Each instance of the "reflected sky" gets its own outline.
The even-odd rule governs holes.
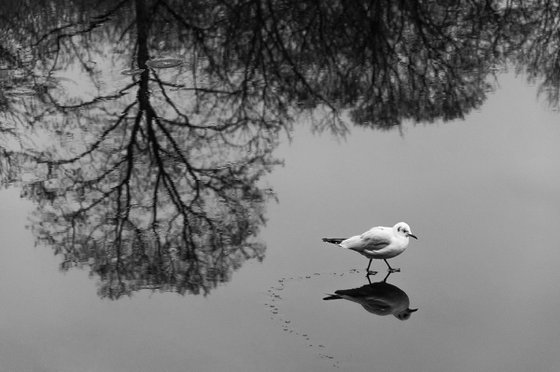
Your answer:
[[[560,255],[554,236],[559,221],[560,160],[556,69],[552,63],[556,48],[553,5],[537,2],[511,2],[507,12],[490,2],[480,7],[467,3],[452,6],[422,3],[373,8],[356,1],[353,5],[279,2],[238,4],[138,0],[113,3],[101,1],[94,10],[77,1],[48,2],[48,11],[27,1],[2,3],[0,59],[0,180],[5,189],[0,192],[0,298],[0,361],[6,370],[65,371],[241,370],[245,371],[342,370],[461,371],[484,370],[558,370],[556,310],[560,304],[556,287]],[[421,238],[390,263],[402,269],[384,281],[384,268],[367,283],[363,257],[321,241],[322,236],[348,236],[376,225],[390,226],[405,220]],[[323,301],[338,290],[367,290],[376,301],[373,313],[345,300]],[[418,309],[404,322],[378,314],[406,308]],[[15,19],[34,10],[38,17],[23,17],[18,25],[6,21],[6,13]],[[506,62],[522,75],[501,72]]]

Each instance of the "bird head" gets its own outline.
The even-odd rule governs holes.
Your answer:
[[[408,308],[398,313],[393,314],[394,316],[400,320],[408,320],[413,312],[417,311],[419,309],[412,309]]]
[[[408,224],[404,222],[398,222],[393,228],[397,233],[398,234],[404,235],[406,237],[411,237],[415,239],[419,239],[414,235],[413,235],[410,228]]]

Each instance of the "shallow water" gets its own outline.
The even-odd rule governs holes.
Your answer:
[[[84,20],[55,32],[74,32],[74,48],[62,49],[57,63],[48,48],[57,39],[39,39],[37,53],[22,47],[24,58],[2,55],[1,93],[0,172],[3,189],[0,193],[0,369],[8,371],[73,372],[112,371],[461,371],[556,371],[560,365],[556,311],[560,305],[557,228],[560,223],[560,129],[554,96],[539,83],[527,83],[528,74],[498,73],[492,89],[481,83],[480,91],[451,80],[450,96],[466,89],[466,102],[432,98],[440,93],[436,85],[430,94],[403,92],[403,101],[385,103],[370,111],[348,112],[345,98],[356,106],[385,97],[386,90],[357,100],[342,97],[363,86],[319,90],[342,115],[330,123],[327,107],[288,82],[298,78],[286,64],[270,71],[257,70],[240,95],[238,81],[247,71],[220,69],[204,58],[203,42],[191,51],[172,37],[174,24],[162,7],[155,10],[161,33],[151,36],[141,27],[149,2],[139,0],[129,4],[139,17],[137,30],[115,41],[111,24],[130,21],[126,12],[108,17],[83,13]],[[405,220],[419,238],[390,263],[402,271],[388,275],[384,261],[373,261],[377,275],[365,277],[366,258],[322,241],[321,237],[354,235],[376,225],[389,226]],[[202,36],[228,17],[216,9],[191,20]],[[355,301],[327,298],[341,289],[364,295]],[[148,68],[156,58],[173,58],[165,68]],[[28,90],[29,97],[14,95],[19,86]],[[77,14],[59,14],[64,23]],[[125,49],[138,38],[138,49]],[[22,71],[34,78],[25,81]]]

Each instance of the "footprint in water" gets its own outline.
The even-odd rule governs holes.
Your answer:
[[[337,276],[343,276],[346,274],[360,273],[360,270],[352,269],[347,272],[342,272],[320,273],[316,272],[311,275],[284,277],[279,279],[276,284],[272,285],[267,291],[269,299],[265,302],[265,306],[271,314],[270,319],[278,323],[283,332],[300,337],[307,347],[312,348],[319,358],[333,363],[332,367],[340,368],[340,362],[332,355],[326,353],[327,346],[323,343],[314,342],[314,338],[308,332],[300,331],[295,323],[284,314],[282,313],[281,308],[283,297],[281,294],[289,284],[299,282],[311,280],[321,277],[322,275]]]

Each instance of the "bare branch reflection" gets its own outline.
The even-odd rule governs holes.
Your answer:
[[[38,19],[24,17],[25,12],[34,12],[26,0],[16,9],[6,8],[6,15],[22,17],[23,26],[30,30],[24,39],[7,26],[6,34],[31,51],[49,77],[61,78],[61,69],[71,69],[85,76],[92,88],[103,92],[106,81],[98,74],[109,64],[133,71],[147,67],[131,56],[144,54],[153,57],[181,56],[185,63],[180,73],[167,75],[160,83],[167,88],[187,91],[196,96],[221,95],[243,107],[265,105],[289,116],[307,114],[316,128],[343,134],[349,122],[368,127],[389,129],[398,126],[404,121],[423,122],[460,118],[481,105],[492,86],[493,74],[520,44],[526,28],[500,2],[400,2],[394,3],[358,1],[352,2],[335,1],[326,3],[311,1],[251,1],[232,4],[228,1],[124,0],[116,3],[100,0],[95,9],[67,0],[52,7],[57,12],[35,10]],[[102,96],[90,97],[89,103],[127,92],[125,87]],[[63,107],[74,106],[78,100],[74,95]]]
[[[60,268],[88,267],[92,275],[100,278],[99,296],[115,299],[143,289],[206,295],[219,284],[230,280],[232,274],[248,259],[264,259],[265,245],[257,239],[259,229],[265,221],[264,206],[274,195],[260,180],[279,162],[271,155],[283,127],[281,112],[270,113],[275,108],[246,90],[218,89],[216,82],[196,78],[203,66],[194,66],[195,72],[179,66],[186,84],[168,83],[169,74],[179,73],[148,68],[150,17],[143,1],[136,1],[136,65],[143,69],[140,75],[123,75],[122,86],[115,93],[103,94],[102,71],[85,62],[84,54],[98,61],[101,51],[88,45],[74,48],[76,34],[62,33],[55,38],[51,63],[70,69],[76,62],[98,93],[85,92],[85,97],[70,97],[67,89],[54,89],[47,93],[48,103],[37,100],[17,102],[11,111],[14,137],[3,146],[7,161],[3,169],[6,182],[15,178],[10,172],[16,168],[22,181],[23,195],[38,204],[30,225],[39,243],[50,246],[64,258]],[[41,41],[53,35],[49,32]]]
[[[517,24],[520,29],[517,45],[517,52],[514,56],[513,61],[518,72],[526,74],[531,82],[539,84],[539,94],[544,95],[551,107],[558,109],[560,105],[560,67],[558,63],[558,54],[560,50],[560,38],[557,30],[559,3],[539,0],[529,1],[512,1],[508,10],[510,24]]]

